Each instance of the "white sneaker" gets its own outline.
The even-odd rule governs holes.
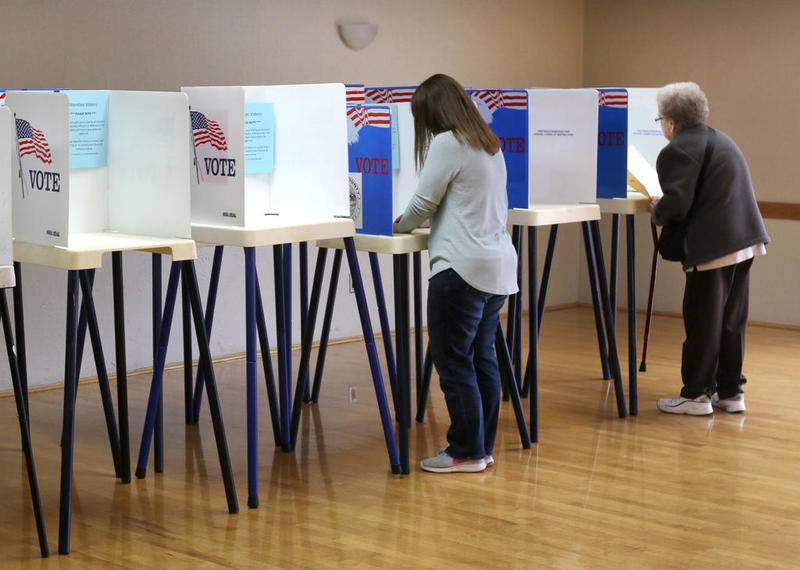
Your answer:
[[[429,472],[440,473],[468,472],[471,473],[484,471],[487,465],[484,458],[478,459],[459,459],[451,457],[444,450],[435,456],[421,460],[421,469]]]
[[[709,415],[713,413],[712,403],[707,395],[702,395],[694,399],[681,397],[673,398],[662,398],[658,400],[657,406],[659,410],[666,413],[679,414],[698,416]]]
[[[738,413],[746,411],[745,399],[743,393],[738,394],[730,398],[720,399],[719,395],[716,392],[711,398],[711,402],[713,407],[729,413]]]
[[[489,467],[493,465],[494,464],[494,460],[493,455],[487,455],[485,458],[485,462],[487,467]]]

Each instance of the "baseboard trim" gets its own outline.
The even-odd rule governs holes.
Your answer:
[[[785,330],[795,332],[800,332],[800,325],[767,322],[765,321],[757,321],[749,320],[747,326],[777,330]],[[674,311],[662,311],[654,310],[653,313],[654,316],[678,319],[682,319],[682,314]],[[579,308],[592,308],[592,305],[587,303],[578,303]],[[627,309],[618,306],[617,313],[627,313]],[[637,314],[644,315],[647,311],[644,309],[637,309]]]

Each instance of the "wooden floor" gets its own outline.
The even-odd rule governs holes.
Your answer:
[[[656,317],[649,370],[640,380],[641,411],[638,418],[617,419],[610,384],[600,379],[591,310],[575,309],[546,314],[542,342],[541,443],[530,451],[521,450],[510,407],[504,403],[495,466],[483,474],[431,475],[415,470],[405,479],[390,474],[362,343],[332,347],[320,405],[307,408],[296,454],[275,452],[266,413],[261,418],[261,509],[246,509],[243,361],[219,364],[221,394],[242,509],[238,516],[228,515],[206,407],[199,430],[183,426],[182,372],[170,372],[166,390],[167,473],[123,486],[115,482],[96,385],[81,390],[77,434],[72,555],[40,562],[11,398],[0,400],[0,470],[0,566],[131,567],[399,567],[403,568],[498,567],[557,567],[704,568],[797,567],[800,538],[800,404],[797,383],[800,360],[800,332],[752,327],[746,367],[749,413],[701,418],[666,416],[655,411],[656,397],[675,394],[679,386],[680,320]],[[34,440],[52,550],[56,544],[59,467],[58,444],[62,391],[33,394],[31,401]],[[448,423],[441,392],[433,390],[429,419],[412,430],[412,458],[415,462],[441,448]],[[137,377],[130,382],[135,455],[142,423],[147,378]],[[349,403],[349,386],[357,387],[357,401]],[[261,410],[267,410],[261,385]],[[627,346],[620,326],[620,345]]]

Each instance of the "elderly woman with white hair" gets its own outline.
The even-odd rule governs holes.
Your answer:
[[[664,196],[653,204],[652,219],[658,225],[663,226],[661,251],[665,258],[683,262],[686,280],[683,303],[685,334],[681,370],[683,385],[679,398],[660,398],[657,406],[663,413],[709,415],[715,408],[728,412],[744,412],[745,404],[742,386],[746,381],[742,373],[748,312],[749,271],[755,257],[765,254],[769,237],[759,211],[747,162],[740,149],[728,135],[706,125],[709,110],[706,96],[696,83],[674,83],[661,88],[657,95],[660,125],[669,143],[661,152],[657,161],[657,172]]]

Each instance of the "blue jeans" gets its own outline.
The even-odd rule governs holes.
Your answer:
[[[498,423],[500,399],[500,374],[494,346],[500,311],[506,297],[482,292],[469,285],[451,268],[437,274],[430,280],[428,294],[428,323],[431,355],[440,379],[451,422],[447,437],[448,443],[447,454],[459,459],[477,459],[493,453]]]

